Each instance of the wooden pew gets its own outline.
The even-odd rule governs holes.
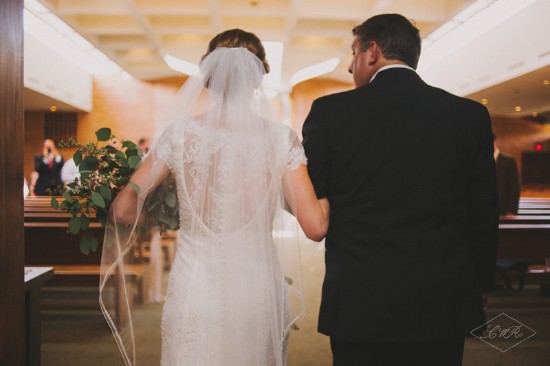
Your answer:
[[[541,198],[521,197],[519,203],[518,215],[550,215],[550,198]]]
[[[550,254],[550,224],[537,224],[508,223],[499,225],[499,237],[498,258],[520,258],[518,257],[528,258],[532,264],[544,265],[544,258]]]
[[[525,219],[519,219],[519,215],[511,218],[502,219],[499,228],[498,259],[511,258],[527,258],[531,264],[528,268],[525,277],[525,283],[537,284],[541,285],[541,290],[550,284],[550,271],[546,268],[544,258],[550,255],[550,222],[548,218],[543,219],[538,221],[532,217]],[[512,281],[517,281],[519,277],[519,272],[510,271],[506,273]]]
[[[545,209],[537,208],[519,208],[518,211],[518,215],[550,215],[550,207]]]
[[[501,216],[499,219],[499,224],[550,224],[550,210],[544,215],[533,215],[527,214],[517,215]]]
[[[80,236],[73,235],[67,232],[70,215],[54,209],[50,206],[51,197],[29,197],[24,201],[25,258],[25,266],[45,266],[54,268],[55,277],[48,281],[45,286],[65,287],[69,286],[84,287],[99,287],[100,265],[104,230],[92,215],[89,230],[98,240],[99,246],[96,252],[91,252],[87,255],[81,253],[79,248]],[[146,269],[146,264],[137,263],[125,267],[125,277],[136,295],[136,300],[141,302],[144,284],[143,279]],[[120,299],[122,295],[118,284],[113,284],[115,295],[114,299],[116,311],[115,317],[118,319]]]

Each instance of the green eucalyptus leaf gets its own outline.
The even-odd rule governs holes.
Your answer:
[[[100,141],[108,141],[111,137],[111,129],[109,128],[102,128],[97,131],[96,132],[97,140]]]
[[[90,251],[91,245],[91,241],[87,235],[85,234],[89,233],[87,231],[82,235],[80,243],[80,250],[83,254],[88,255]]]
[[[80,171],[81,180],[82,179],[88,179],[90,174],[91,174],[91,171],[89,170],[84,170]]]
[[[129,177],[133,174],[130,174],[134,171],[132,170],[127,166],[120,166],[120,168],[118,170],[118,176],[121,177]]]
[[[105,208],[105,203],[104,199],[101,194],[95,191],[92,191],[91,193],[91,197],[94,204],[99,207],[104,208]]]
[[[98,220],[103,227],[106,225],[108,214],[108,212],[106,211],[100,210],[102,211],[96,211],[96,216]]]
[[[79,217],[73,216],[69,221],[69,232],[76,235],[77,234],[78,234],[81,228],[81,222]]]
[[[137,147],[137,145],[131,141],[127,140],[129,141],[124,141],[122,145],[123,148],[134,149],[138,148]]]
[[[117,162],[122,166],[120,167],[124,167],[129,168],[128,161],[125,154],[121,151],[117,151],[115,154],[115,158]]]
[[[159,220],[164,223],[169,220],[169,218],[167,214],[162,210],[161,211],[159,214]]]
[[[88,230],[90,222],[89,218],[85,214],[81,215],[79,219],[80,219],[80,226],[83,231],[84,231]]]
[[[112,193],[110,189],[106,186],[105,185],[102,185],[99,187],[99,191],[101,195],[104,199],[108,200],[112,200]]]
[[[97,158],[93,156],[86,156],[79,165],[79,169],[80,173],[87,171],[92,171],[98,168],[99,162]]]
[[[115,159],[116,157],[117,161],[126,160],[126,156],[125,156],[124,152],[120,151],[121,150],[117,150],[114,154],[115,154]]]
[[[156,207],[160,204],[160,201],[156,200],[147,200],[147,211],[151,213],[155,208]]]
[[[173,208],[176,206],[177,202],[177,198],[175,193],[173,192],[166,192],[166,194],[164,198],[164,202],[170,207]]]
[[[83,205],[78,202],[74,203],[76,204],[71,205],[70,209],[68,210],[72,215],[76,215],[81,212]]]
[[[128,158],[132,156],[137,156],[139,155],[138,150],[137,148],[127,148],[125,154]]]
[[[164,213],[165,212],[161,212],[159,216],[159,219],[167,228],[168,229],[172,230],[178,226],[178,222],[175,217]]]
[[[130,182],[130,185],[133,190],[139,195],[140,193],[140,187],[136,184],[134,182]]]
[[[128,160],[128,164],[131,169],[135,169],[139,164],[141,162],[141,158],[140,157],[136,155],[131,155]]]
[[[78,167],[82,161],[82,154],[80,150],[78,150],[74,153],[73,158],[73,160],[76,166]]]
[[[118,150],[114,147],[110,145],[106,145],[108,146],[105,146],[105,148],[109,154],[115,154]]]
[[[62,196],[63,198],[68,201],[72,201],[72,198],[70,193],[66,191],[62,194]]]
[[[96,238],[94,237],[96,236],[91,235],[91,249],[94,253],[98,248],[99,244]]]
[[[89,254],[90,250],[94,251],[95,252],[97,250],[98,246],[98,242],[96,238],[88,231],[84,231],[81,240],[80,244],[80,248],[81,252],[87,255]]]
[[[101,168],[99,171],[99,172],[101,175],[105,175],[109,174],[112,170],[108,165],[107,167]]]
[[[129,178],[125,177],[121,178],[120,178],[116,180],[115,184],[120,187],[121,186],[126,186],[124,185],[128,184]]]
[[[51,200],[51,204],[52,208],[57,209],[59,209],[59,203],[56,198],[52,196]]]

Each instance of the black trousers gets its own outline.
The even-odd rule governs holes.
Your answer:
[[[331,347],[333,355],[333,366],[443,366],[461,366],[462,362],[464,347],[464,338],[441,341],[417,342],[374,342],[362,343],[342,342],[336,341],[331,338]]]

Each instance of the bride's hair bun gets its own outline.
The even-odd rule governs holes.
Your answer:
[[[242,47],[247,49],[255,55],[263,64],[266,73],[269,73],[270,69],[269,65],[266,59],[266,55],[265,50],[259,38],[255,34],[239,29],[231,29],[218,34],[210,42],[208,46],[207,53],[201,58],[204,59],[209,54],[217,48],[221,47],[234,48]]]

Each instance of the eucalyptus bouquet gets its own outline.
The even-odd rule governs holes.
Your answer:
[[[91,251],[96,251],[98,247],[98,241],[89,231],[90,217],[93,213],[102,226],[105,226],[110,207],[119,192],[129,184],[139,195],[140,187],[130,181],[131,176],[138,167],[143,157],[142,153],[132,141],[123,141],[122,146],[119,150],[107,142],[114,138],[109,128],[102,128],[96,131],[97,142],[92,142],[82,145],[72,138],[66,142],[62,141],[59,146],[65,148],[77,148],[72,158],[80,173],[80,177],[53,194],[61,195],[63,199],[60,203],[56,198],[52,196],[51,207],[71,214],[68,232],[77,235],[81,235],[80,248],[82,253],[87,254]],[[148,215],[158,217],[157,222],[150,221],[150,227],[158,227],[162,231],[179,229],[179,213],[174,179],[170,178],[152,192],[155,204],[150,204],[146,201],[144,207]]]

